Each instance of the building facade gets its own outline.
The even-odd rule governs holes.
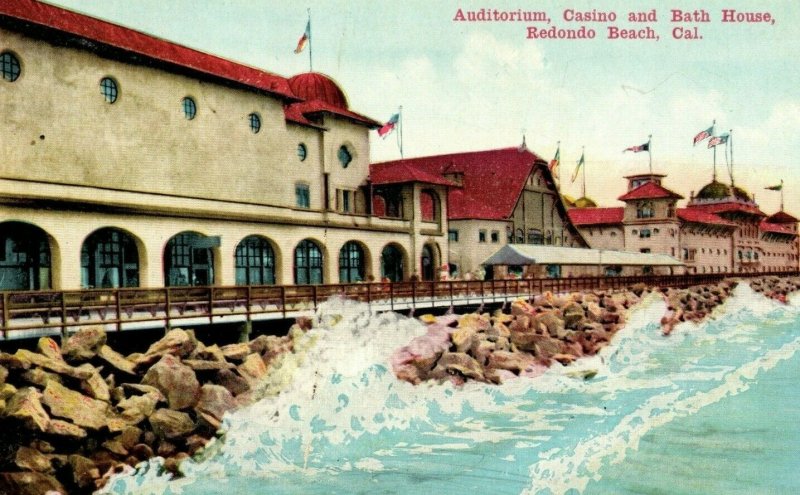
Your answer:
[[[357,282],[383,276],[400,281],[422,272],[424,247],[437,252],[437,262],[448,262],[445,222],[431,225],[413,213],[421,209],[418,189],[407,190],[406,211],[391,217],[372,215],[368,132],[379,124],[350,109],[344,92],[327,76],[311,72],[287,78],[200,52],[120,26],[32,0],[7,0],[0,4],[0,106],[3,110],[0,162],[0,289],[70,289],[100,287],[136,287]],[[427,186],[441,197],[446,196],[446,183]],[[439,212],[446,218],[446,204],[442,201]]]

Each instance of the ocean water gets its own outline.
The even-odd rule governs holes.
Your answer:
[[[661,297],[646,298],[631,314],[627,325],[601,354],[566,368],[556,365],[539,378],[512,380],[500,386],[471,383],[459,388],[449,384],[413,386],[395,379],[388,363],[393,351],[424,331],[422,324],[395,314],[373,315],[365,305],[338,300],[327,302],[318,313],[323,328],[310,331],[299,345],[305,351],[285,360],[269,387],[282,392],[226,417],[224,438],[209,448],[205,459],[183,463],[184,478],[173,480],[163,474],[159,459],[140,465],[134,473],[115,478],[102,492],[118,494],[429,494],[481,493],[504,494],[755,494],[800,493],[800,298],[794,297],[787,306],[766,299],[740,284],[730,299],[704,324],[680,324],[668,338],[661,335],[658,322],[666,308]],[[575,368],[597,370],[595,378],[585,381],[572,373]]]

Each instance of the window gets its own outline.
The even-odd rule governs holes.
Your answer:
[[[323,271],[323,264],[322,253],[318,245],[312,241],[307,239],[300,242],[295,250],[295,283],[299,285],[310,284],[319,284],[323,282],[322,269]]]
[[[542,231],[538,229],[529,229],[528,234],[528,244],[541,245],[544,243]]]
[[[546,273],[548,278],[560,278],[561,276],[561,265],[555,265],[551,264],[546,266]]]
[[[524,243],[525,238],[524,237],[524,233],[523,229],[519,228],[517,229],[516,230],[516,242],[520,244]]]
[[[459,231],[454,229],[450,229],[449,231],[448,229],[448,240],[451,242],[458,242],[459,240]]]
[[[514,242],[514,236],[512,227],[508,226],[506,228],[507,243],[509,244],[513,244]]]
[[[494,243],[498,243],[499,241],[499,231],[495,230],[491,232],[491,242]]]
[[[187,120],[191,120],[195,118],[197,109],[195,101],[191,97],[186,97],[182,100],[182,104],[184,115]]]
[[[486,230],[481,229],[480,231],[479,229],[479,237],[478,241],[481,243],[485,243],[486,241]]]
[[[301,162],[305,160],[307,156],[307,149],[305,144],[303,143],[299,143],[297,147],[297,155],[299,159]]]
[[[611,231],[610,234],[611,237],[614,237],[618,234],[614,231]]]
[[[651,252],[650,248],[641,248],[640,251],[642,253],[649,253]]]
[[[250,130],[255,134],[259,132],[261,128],[261,121],[260,116],[256,113],[252,113],[248,115]]]
[[[240,242],[236,249],[235,256],[235,269],[236,285],[262,285],[275,283],[275,257],[274,252],[268,241],[261,237],[253,235],[245,238]]]
[[[13,82],[17,80],[21,72],[21,67],[18,59],[14,55],[9,52],[3,52],[0,56],[0,70],[2,73],[3,80],[9,82]]]
[[[651,237],[651,232],[649,228],[644,228],[646,229],[641,229],[639,236],[641,238],[647,238]]]
[[[659,233],[659,229],[658,228],[654,228],[653,230],[653,234],[657,234]]]
[[[309,185],[307,184],[299,183],[295,184],[296,206],[303,208],[310,208],[310,200]]]
[[[115,80],[109,77],[106,77],[100,80],[100,91],[104,98],[107,103],[112,104],[116,102],[118,97],[118,86]]]
[[[339,260],[339,279],[340,283],[351,283],[363,281],[365,278],[365,269],[364,254],[363,250],[356,242],[350,241],[345,244],[340,251]]]
[[[351,191],[347,190],[341,190],[341,211],[347,213],[352,212],[352,196],[355,194]]]
[[[338,150],[337,156],[343,168],[347,168],[353,159],[352,155],[347,146],[343,145]]]
[[[637,218],[651,218],[654,216],[654,212],[652,203],[648,202],[645,202],[637,204]]]
[[[634,229],[630,232],[632,232],[632,235],[636,235],[638,234],[638,230]]]

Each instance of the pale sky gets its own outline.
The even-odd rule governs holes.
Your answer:
[[[346,92],[352,109],[384,122],[403,105],[405,157],[519,145],[524,131],[529,148],[549,161],[561,141],[562,191],[579,197],[580,183],[568,181],[585,145],[588,195],[604,206],[619,205],[615,198],[624,193],[623,175],[648,171],[648,153],[621,153],[627,147],[645,143],[652,133],[653,170],[668,174],[665,185],[687,197],[712,178],[712,153],[704,143],[692,148],[692,137],[716,120],[718,134],[732,129],[736,183],[750,191],[767,214],[778,210],[781,194],[763,189],[784,180],[786,211],[800,217],[800,171],[795,156],[800,147],[800,70],[795,59],[800,52],[800,10],[792,0],[754,2],[726,0],[658,2],[610,0],[536,1],[402,1],[146,0],[48,0],[56,4],[288,77],[308,70],[308,53],[293,54],[311,8],[313,68],[334,78]],[[597,32],[594,40],[526,40],[528,26],[578,29],[582,23],[564,21],[565,9],[615,11],[616,23],[583,23]],[[483,8],[544,11],[551,17],[551,25],[521,22],[454,22],[459,7],[465,11]],[[655,29],[661,40],[606,40],[608,25]],[[770,12],[775,23],[721,23],[721,10]],[[372,161],[400,158],[394,135],[383,141],[372,132]],[[710,15],[711,23],[679,24],[670,22],[672,7],[691,11],[702,6]],[[639,25],[627,22],[628,12],[655,10],[659,22]],[[690,41],[671,39],[676,26],[699,29],[703,39]],[[721,147],[717,155],[719,175],[728,181]]]

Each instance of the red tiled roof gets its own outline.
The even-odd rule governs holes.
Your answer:
[[[693,204],[689,205],[689,208],[693,208],[701,209],[707,212],[717,214],[731,212],[740,212],[765,217],[766,215],[756,206],[752,204],[746,204],[738,202],[728,201],[730,202],[706,204]]]
[[[782,224],[771,223],[766,220],[762,220],[759,225],[759,229],[764,232],[777,233],[791,235],[795,235],[795,233],[788,225]]]
[[[780,211],[772,215],[767,218],[766,221],[777,224],[792,223],[798,223],[799,220],[791,215],[783,211]]]
[[[429,173],[426,171],[404,162],[388,162],[370,165],[370,179],[374,185],[380,185],[397,184],[413,182],[442,185],[456,187],[456,184],[440,176]]]
[[[660,199],[664,198],[677,199],[682,199],[682,196],[659,185],[654,182],[646,182],[646,183],[634,189],[619,197],[618,200],[625,201],[640,199]]]
[[[342,90],[329,76],[316,72],[309,72],[296,75],[288,79],[288,83],[294,95],[307,101],[320,100],[334,106],[345,110],[349,109],[347,99]]]
[[[573,224],[577,226],[621,224],[623,220],[624,212],[624,207],[598,207],[594,208],[577,208],[568,210],[569,217]]]
[[[373,128],[381,126],[378,122],[370,118],[343,108],[331,104],[321,100],[313,100],[311,101],[304,101],[292,104],[288,106],[289,111],[295,115],[299,113],[304,116],[312,115],[322,113],[328,113],[342,117]]]
[[[1,0],[0,5],[0,16],[20,20],[34,25],[49,28],[138,55],[248,86],[252,88],[270,93],[291,101],[297,100],[290,88],[287,80],[283,77],[180,45],[128,28],[82,14],[32,0]]]
[[[688,222],[700,223],[714,225],[719,225],[735,227],[735,223],[725,220],[717,215],[701,209],[692,207],[688,208],[681,208],[677,209],[677,215],[679,219]]]
[[[448,195],[448,218],[453,219],[479,219],[504,220],[510,217],[529,175],[540,158],[529,150],[517,147],[503,149],[449,154],[399,160],[375,164],[371,167],[399,166],[405,165],[440,177],[447,173],[463,173],[462,187],[450,191]]]

